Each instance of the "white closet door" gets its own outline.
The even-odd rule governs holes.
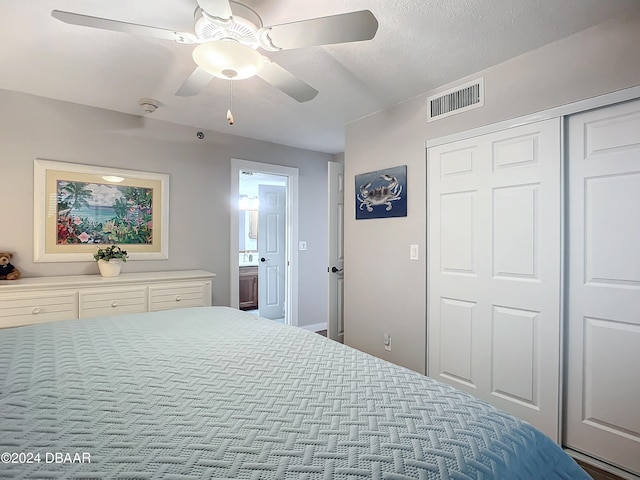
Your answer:
[[[569,208],[568,373],[566,445],[640,474],[640,100],[572,116],[569,120],[568,136],[569,142]]]
[[[429,256],[428,280],[428,371],[430,376],[469,392],[531,423],[555,440],[559,439],[561,217],[561,126],[558,118],[431,148],[428,153],[428,234]]]

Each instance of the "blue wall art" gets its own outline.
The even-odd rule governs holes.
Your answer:
[[[362,219],[396,217],[407,216],[407,166],[402,166],[361,174],[355,176],[356,212],[356,220]]]

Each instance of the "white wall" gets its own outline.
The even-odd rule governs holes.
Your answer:
[[[347,212],[355,212],[354,181],[355,174],[406,164],[408,172],[408,217],[400,218],[355,221],[354,213],[347,213],[345,223],[345,343],[420,372],[425,372],[426,334],[426,162],[425,141],[634,86],[640,85],[640,15],[614,20],[579,33],[469,77],[485,76],[485,107],[427,124],[427,96],[437,92],[428,92],[412,100],[348,125],[346,131],[345,166],[346,190],[345,208]],[[409,245],[414,243],[420,245],[420,261],[409,261]],[[392,336],[392,352],[385,352],[382,339],[385,332]],[[461,80],[437,90],[444,90],[466,80]]]
[[[327,188],[327,162],[333,159],[330,155],[224,134],[205,131],[205,140],[197,140],[195,128],[8,91],[0,89],[0,176],[2,183],[3,220],[0,229],[0,249],[15,252],[14,264],[27,276],[65,275],[97,273],[95,262],[49,263],[33,263],[33,160],[37,158],[170,174],[169,261],[129,261],[123,269],[129,272],[189,269],[204,269],[217,273],[213,285],[213,303],[219,305],[229,305],[230,249],[230,161],[231,157],[300,168],[300,238],[308,240],[308,250],[299,254],[299,317],[301,326],[326,322]]]

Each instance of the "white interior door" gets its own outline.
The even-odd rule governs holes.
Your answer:
[[[569,146],[569,216],[568,361],[567,411],[565,442],[567,446],[606,460],[640,476],[640,100],[588,112],[570,117],[568,130]]]
[[[258,273],[259,278],[258,285],[258,306],[260,316],[271,319],[284,319],[285,293],[286,253],[286,187],[271,185],[259,185],[258,250],[259,254]]]
[[[344,263],[344,235],[343,231],[344,219],[344,165],[336,162],[329,162],[328,168],[329,178],[328,182],[329,186],[329,265],[328,269],[329,283],[328,337],[341,343],[344,343],[344,279],[343,275]]]
[[[561,223],[561,127],[559,118],[430,148],[428,153],[428,371],[430,376],[469,392],[531,423],[557,442],[559,438]]]

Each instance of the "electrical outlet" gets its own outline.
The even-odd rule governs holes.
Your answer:
[[[388,333],[384,333],[383,337],[383,341],[384,347],[386,351],[391,351],[391,337]]]

